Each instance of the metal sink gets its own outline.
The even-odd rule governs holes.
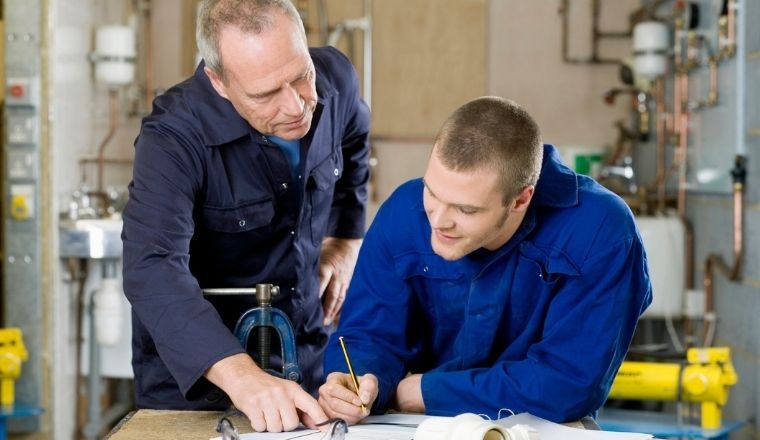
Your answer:
[[[123,223],[120,219],[91,219],[61,220],[59,228],[60,234],[59,241],[61,257],[71,257],[96,259],[113,258],[120,258],[122,254],[122,242],[120,237]]]

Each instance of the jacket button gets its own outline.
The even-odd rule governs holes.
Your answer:
[[[290,230],[290,235],[295,235],[295,231],[294,230]]]
[[[334,175],[337,176],[338,176],[340,172],[338,168],[335,168],[334,171]]]
[[[423,268],[423,272],[427,272],[429,271],[429,267],[428,266],[424,266]]]
[[[281,183],[280,185],[283,190],[288,188],[288,184],[285,182]]]
[[[239,221],[239,225],[240,227],[244,227],[246,223],[246,222],[244,219]]]

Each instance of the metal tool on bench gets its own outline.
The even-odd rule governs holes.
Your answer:
[[[257,284],[255,288],[218,288],[202,289],[205,296],[228,295],[255,295],[259,306],[248,310],[238,320],[233,332],[243,347],[247,349],[252,330],[257,330],[257,337],[256,352],[252,353],[260,368],[267,371],[271,374],[297,382],[301,381],[302,375],[298,366],[295,337],[292,324],[284,312],[272,306],[272,298],[279,294],[279,287],[271,284]],[[282,360],[282,372],[270,370],[271,335],[272,329],[278,333]]]

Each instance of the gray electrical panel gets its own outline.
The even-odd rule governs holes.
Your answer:
[[[3,0],[5,24],[5,53],[4,66],[6,74],[5,93],[3,155],[4,202],[3,229],[5,247],[3,262],[4,326],[21,328],[29,357],[22,365],[21,374],[15,385],[15,401],[27,405],[41,406],[43,377],[43,306],[41,286],[41,244],[40,197],[41,93],[40,72],[41,40],[41,0]],[[40,431],[40,417],[26,417],[9,420],[8,427],[11,432]]]

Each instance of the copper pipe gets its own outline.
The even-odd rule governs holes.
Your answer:
[[[115,133],[117,127],[118,117],[117,113],[118,109],[118,90],[112,87],[109,91],[110,110],[109,113],[109,129],[105,137],[101,142],[98,148],[97,163],[97,191],[103,193],[103,183],[104,155],[105,147],[112,138]]]
[[[688,74],[684,73],[677,77],[674,87],[681,90],[680,95],[681,101],[674,102],[674,106],[682,110],[679,116],[678,155],[678,163],[679,175],[677,191],[677,208],[678,214],[684,226],[685,234],[685,245],[684,249],[685,263],[684,281],[687,289],[693,289],[694,269],[694,252],[693,248],[694,240],[693,227],[686,217],[686,187],[688,160],[687,161],[689,113],[685,106],[689,99],[689,81]],[[692,323],[687,317],[684,321],[684,333],[686,342],[690,340],[693,333]]]
[[[734,184],[734,195],[733,199],[734,205],[734,264],[729,279],[738,281],[743,261],[743,184]]]
[[[680,217],[685,218],[686,212],[686,196],[687,158],[687,145],[686,133],[688,129],[688,113],[682,113],[681,118],[678,153],[680,160],[678,184],[677,205],[677,210]]]
[[[728,11],[728,48],[730,56],[733,56],[735,50],[736,42],[736,0],[729,0]],[[746,13],[746,9],[742,13]]]
[[[682,101],[675,105],[682,107],[679,123],[679,146],[680,166],[678,190],[678,212],[680,217],[685,218],[686,202],[685,191],[686,193],[686,184],[688,160],[687,159],[689,112],[684,108],[684,103],[688,102],[689,92],[689,83],[688,74],[681,74],[676,88],[682,89],[680,95]]]
[[[708,99],[707,103],[709,106],[713,106],[717,104],[718,100],[718,61],[717,57],[711,57],[709,63],[709,81],[710,87],[708,95]]]
[[[682,111],[681,87],[679,86],[681,77],[685,74],[679,69],[674,77],[673,86],[673,121],[672,119],[673,128],[672,132],[674,136],[673,142],[674,144],[679,143],[677,137],[680,133],[680,118]]]
[[[718,269],[722,275],[730,281],[739,281],[741,277],[741,270],[743,262],[743,216],[744,194],[744,179],[746,171],[743,156],[737,156],[736,165],[732,172],[734,178],[733,193],[733,263],[730,268],[721,255],[714,253],[709,254],[705,261],[703,284],[705,295],[705,316],[711,316],[714,311],[714,268]],[[709,329],[705,326],[703,338],[707,339]]]
[[[133,159],[121,158],[106,158],[90,157],[80,158],[79,161],[80,166],[84,164],[99,163],[109,164],[122,165],[131,165],[134,163]]]
[[[664,211],[665,207],[665,197],[666,193],[665,176],[666,148],[666,125],[665,102],[664,79],[661,75],[655,80],[654,87],[654,98],[656,102],[656,113],[657,117],[656,124],[656,172],[657,204],[659,211]]]
[[[377,135],[373,134],[370,138],[372,143],[376,142],[411,143],[428,144],[426,145],[432,146],[435,141],[435,137],[425,136],[416,136],[394,135]]]

